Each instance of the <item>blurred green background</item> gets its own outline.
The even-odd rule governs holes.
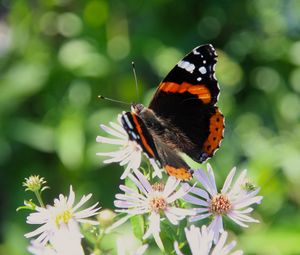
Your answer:
[[[96,143],[95,138],[100,133],[99,124],[115,120],[118,113],[129,108],[97,99],[98,94],[129,102],[137,101],[131,62],[135,61],[142,103],[148,103],[159,82],[182,56],[198,45],[211,42],[217,49],[219,60],[216,68],[221,90],[219,105],[226,118],[225,138],[220,149],[210,162],[214,167],[220,186],[231,167],[236,165],[240,171],[247,167],[251,180],[259,186],[264,199],[254,214],[262,222],[242,231],[237,227],[239,244],[246,254],[300,254],[300,190],[300,14],[300,0],[288,0],[202,1],[196,0],[184,1],[158,0],[151,1],[117,0],[106,1],[94,0],[0,0],[0,7],[0,220],[0,255],[27,255],[25,248],[28,242],[22,235],[34,228],[25,224],[26,211],[16,213],[15,209],[31,196],[23,191],[22,180],[32,174],[38,174],[46,178],[51,189],[43,195],[49,202],[60,193],[68,194],[69,184],[73,184],[76,194],[80,195],[93,192],[93,201],[100,201],[103,208],[113,208],[113,198],[118,189],[122,169],[117,165],[103,165],[100,158],[95,155],[97,151],[106,151],[112,149]]]

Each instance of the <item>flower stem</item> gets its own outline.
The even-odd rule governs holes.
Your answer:
[[[34,191],[34,192],[39,203],[41,207],[45,208],[45,206],[42,200],[41,195],[39,192],[40,191]]]

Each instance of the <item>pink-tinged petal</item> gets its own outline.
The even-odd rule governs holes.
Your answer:
[[[244,183],[247,172],[247,170],[243,170],[242,172],[234,184],[231,189],[228,193],[228,196],[233,196],[235,194],[239,193],[242,188],[242,187]]]
[[[201,220],[202,220],[211,216],[213,214],[209,213],[205,213],[207,214],[195,215],[197,216],[191,216],[189,219],[190,222],[195,222]]]
[[[131,208],[136,206],[136,203],[126,201],[116,200],[114,202],[115,207],[122,208]]]
[[[146,189],[147,193],[154,191],[153,190],[151,185],[145,176],[138,170],[137,171],[136,169],[135,174],[138,178],[140,182],[143,186]]]
[[[209,208],[193,208],[193,209],[197,214],[204,213],[209,211]]]
[[[164,252],[164,246],[160,237],[159,232],[154,232],[153,235],[155,241],[157,245],[162,252]]]
[[[196,254],[200,253],[200,244],[201,236],[200,229],[192,225],[189,230],[186,226],[185,230],[184,228],[185,232],[186,238],[190,248],[192,254]]]
[[[137,192],[137,191],[130,188],[124,185],[121,185],[119,186],[121,190],[128,194],[129,196],[134,197],[141,200],[145,200],[146,198],[142,195]]]
[[[218,192],[217,190],[216,183],[212,167],[211,166],[209,163],[207,163],[207,167],[208,177],[210,181],[210,185],[214,193],[217,194]]]
[[[116,209],[115,212],[124,213],[132,215],[138,215],[142,214],[149,213],[149,210],[147,208],[143,207],[135,207],[137,208],[127,209]]]
[[[232,169],[228,175],[225,181],[222,189],[221,192],[222,193],[224,194],[227,193],[228,190],[231,185],[233,177],[234,177],[236,171],[236,167],[232,168]]]
[[[143,237],[143,239],[147,239],[150,235],[154,235],[155,233],[159,233],[160,231],[160,215],[158,213],[152,212],[148,218],[149,222],[149,226],[146,232]]]
[[[245,222],[252,222],[259,223],[259,221],[247,215],[239,213],[238,211],[233,211],[228,214],[238,220]]]
[[[192,209],[183,208],[175,207],[169,207],[165,210],[171,213],[176,215],[185,217],[186,216],[191,216],[196,214],[196,212]]]
[[[228,217],[237,224],[243,227],[248,228],[248,225],[245,224],[241,221],[236,218],[234,214],[233,216],[230,212],[229,214],[227,214]]]
[[[214,235],[214,238],[213,238],[215,245],[219,239],[219,237],[220,233],[224,231],[223,226],[222,216],[217,215],[214,219],[209,226],[209,229],[213,231]]]
[[[238,210],[239,213],[246,214],[251,213],[254,209],[250,207],[247,208],[243,210]]]
[[[166,198],[167,197],[172,193],[173,193],[176,188],[180,183],[181,182],[174,177],[170,176],[169,178],[168,176],[167,182],[164,189],[163,194]]]
[[[233,198],[234,202],[235,203],[239,203],[251,198],[256,196],[260,189],[259,188],[255,190],[248,193],[241,193],[237,198]]]
[[[148,192],[145,188],[144,186],[134,175],[130,174],[128,176],[134,183],[139,189],[139,190],[147,196],[148,196]],[[144,181],[146,182],[144,183],[147,187],[148,185],[146,183],[147,181],[150,186],[150,183],[145,179]]]
[[[234,209],[240,209],[248,206],[254,204],[260,204],[261,201],[263,197],[261,196],[256,196],[256,197],[246,200],[236,204],[234,204]]]
[[[180,189],[167,198],[167,202],[169,203],[173,203],[176,200],[181,198],[186,194],[188,193],[182,188],[180,188]]]
[[[181,220],[187,216],[195,215],[195,213],[194,211],[190,209],[180,208],[172,207],[168,207],[164,212],[169,221],[174,225],[177,225],[179,222]]]
[[[215,192],[215,190],[213,186],[211,186],[209,178],[207,175],[207,174],[204,170],[200,169],[196,171],[195,170],[194,175],[197,179],[204,187],[209,193],[212,197],[213,196],[217,194],[217,192]]]
[[[202,206],[207,207],[209,206],[209,203],[208,202],[201,199],[188,194],[186,195],[184,195],[183,199],[188,202],[193,204]]]
[[[170,222],[174,225],[178,225],[179,221],[185,217],[183,216],[184,217],[180,217],[172,213],[171,213],[167,210],[164,211],[165,215]]]
[[[115,196],[118,200],[122,200],[130,202],[133,202],[138,204],[143,203],[145,203],[146,198],[144,197],[138,197],[133,195],[117,194]]]
[[[218,254],[222,254],[221,251],[223,247],[225,244],[228,234],[226,231],[221,234],[219,239],[214,248],[214,252],[216,255]]]
[[[204,190],[200,188],[193,186],[195,187],[191,187],[191,186],[187,184],[182,184],[182,186],[184,185],[184,188],[185,190],[189,190],[189,193],[192,193],[198,196],[207,200],[209,200],[210,199],[208,193]],[[187,188],[190,187],[190,189]]]

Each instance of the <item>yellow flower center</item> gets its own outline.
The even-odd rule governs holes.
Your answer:
[[[68,210],[66,210],[61,213],[56,215],[55,222],[58,227],[61,224],[59,223],[63,223],[67,224],[72,217],[73,215],[71,214],[73,213]]]
[[[230,201],[226,195],[222,194],[218,194],[212,198],[209,210],[211,213],[219,215],[226,214],[231,210],[232,206]]]

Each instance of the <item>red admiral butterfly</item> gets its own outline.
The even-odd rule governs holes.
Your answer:
[[[219,146],[223,137],[224,123],[224,117],[216,105],[219,93],[219,89],[214,70],[217,56],[215,50],[212,45],[203,45],[195,48],[181,60],[177,64],[169,73],[160,84],[148,108],[140,104],[132,104],[132,111],[124,113],[121,118],[122,124],[129,136],[129,139],[137,142],[142,148],[145,154],[156,161],[159,166],[164,168],[168,174],[182,180],[189,180],[192,176],[192,172],[189,167],[177,153],[183,152],[199,163],[203,162],[208,158],[212,156]]]

